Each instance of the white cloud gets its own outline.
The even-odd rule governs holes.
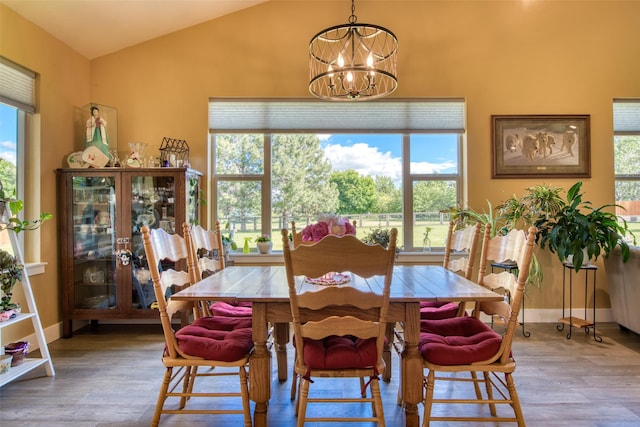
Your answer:
[[[357,143],[351,146],[345,146],[338,144],[329,144],[324,149],[325,157],[329,160],[332,165],[334,170],[341,171],[349,169],[357,171],[360,175],[369,176],[388,176],[399,186],[402,179],[402,163],[400,157],[393,157],[390,152],[380,152],[377,147],[372,147],[365,143]],[[449,172],[457,166],[455,162],[451,161],[446,161],[442,163],[416,162],[411,162],[411,172],[415,174],[425,174]]]
[[[330,162],[335,170],[341,171],[349,169],[353,169],[362,175],[375,177],[376,176],[388,176],[395,182],[401,182],[401,158],[393,157],[390,152],[383,153],[379,151],[377,147],[372,147],[365,143],[357,143],[352,146],[344,146],[337,144],[329,144],[324,149],[325,156]]]
[[[411,162],[411,169],[412,173],[416,174],[420,174],[441,173],[444,171],[448,172],[456,167],[456,163],[451,161],[441,163],[417,162]]]
[[[16,143],[9,140],[0,141],[0,157],[16,166],[17,159],[16,158]]]

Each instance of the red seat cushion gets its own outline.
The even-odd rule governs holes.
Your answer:
[[[336,369],[365,368],[375,366],[377,362],[376,338],[366,339],[360,339],[348,336],[341,337],[337,336],[332,336],[321,340],[304,339],[304,362],[310,369]]]
[[[419,345],[419,350],[426,361],[440,365],[464,365],[489,359],[497,353],[502,341],[502,337],[481,320],[474,317],[467,316],[438,320],[421,320],[421,329]]]
[[[458,316],[457,315],[459,307],[457,303],[451,302],[433,302],[420,302],[420,315],[421,319],[437,320],[449,318]]]
[[[248,353],[253,345],[251,323],[251,318],[238,318],[219,316],[198,318],[191,324],[179,330],[175,334],[179,348],[186,354],[208,360],[215,360],[227,362],[232,362],[240,359]]]
[[[211,313],[215,316],[240,317],[252,317],[252,306],[250,302],[242,302],[230,303],[221,301],[217,301],[210,305],[210,309]]]

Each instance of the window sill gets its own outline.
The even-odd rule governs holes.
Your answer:
[[[25,266],[26,271],[29,276],[33,276],[46,273],[45,272],[45,268],[48,263],[44,262],[32,262],[30,263],[26,263]]]

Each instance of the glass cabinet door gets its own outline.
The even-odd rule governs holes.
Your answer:
[[[72,176],[73,189],[72,196],[73,233],[74,309],[117,309],[117,286],[115,250],[116,236],[115,224],[117,220],[116,193],[116,178],[112,176]]]
[[[143,309],[156,308],[156,300],[143,245],[141,229],[145,225],[152,229],[161,228],[171,234],[175,233],[182,234],[181,230],[176,230],[176,185],[174,176],[146,176],[131,176],[131,220],[132,228],[131,232],[132,252],[132,309]],[[176,268],[172,262],[161,261],[161,269]]]

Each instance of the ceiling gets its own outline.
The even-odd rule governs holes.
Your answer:
[[[0,0],[3,4],[63,42],[87,58],[93,59],[148,40],[262,3],[269,0]]]

